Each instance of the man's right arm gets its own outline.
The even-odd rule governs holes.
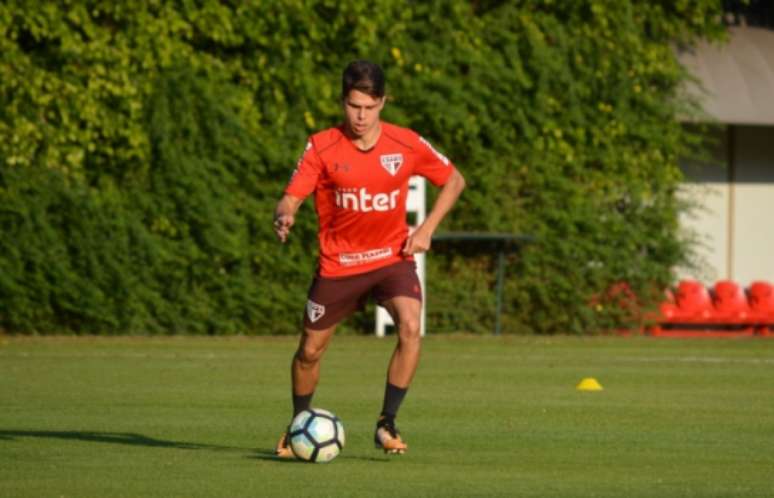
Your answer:
[[[294,219],[295,215],[303,201],[303,200],[286,193],[280,200],[275,208],[274,221],[274,232],[282,243],[286,242],[287,238],[294,223]]]

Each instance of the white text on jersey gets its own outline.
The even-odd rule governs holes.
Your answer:
[[[365,212],[376,211],[383,212],[395,209],[397,206],[397,198],[401,190],[397,189],[389,193],[378,193],[373,195],[369,194],[365,188],[357,189],[336,189],[335,194],[336,207],[361,212]]]

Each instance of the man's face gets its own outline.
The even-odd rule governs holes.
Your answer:
[[[355,137],[362,137],[377,127],[379,120],[380,112],[384,105],[384,97],[376,98],[357,90],[351,90],[347,96],[343,99],[346,123],[349,129]]]

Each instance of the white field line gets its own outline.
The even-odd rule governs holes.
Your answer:
[[[774,358],[745,358],[698,356],[674,357],[668,357],[619,357],[615,359],[618,361],[629,362],[638,363],[636,362],[649,363],[667,363],[671,362],[688,363],[728,364],[774,364]]]
[[[124,352],[118,353],[114,352],[84,353],[52,353],[30,352],[6,352],[0,351],[0,357],[33,358],[115,358],[146,359],[150,358],[157,359],[204,359],[227,358],[232,358],[236,355],[226,354],[204,353],[187,353],[183,354],[175,353],[138,353]]]
[[[232,359],[236,357],[253,358],[261,353],[257,352],[253,353],[245,352],[221,353],[204,352],[200,353],[165,353],[161,352],[151,353],[123,352],[57,353],[24,351],[18,352],[0,351],[0,357],[12,358],[113,358],[144,359]],[[627,363],[686,363],[709,364],[749,364],[774,365],[774,357],[755,358],[733,357],[699,356],[653,356],[647,357],[613,356],[609,357],[601,355],[592,360],[603,362],[609,361]],[[517,359],[535,362],[553,362],[555,358],[549,355],[516,355]]]

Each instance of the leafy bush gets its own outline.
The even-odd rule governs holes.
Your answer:
[[[530,233],[538,240],[508,261],[504,329],[510,332],[590,332],[621,325],[630,318],[604,296],[618,282],[625,280],[646,306],[690,249],[678,238],[675,188],[681,179],[676,160],[696,144],[696,133],[679,125],[677,116],[691,107],[677,93],[684,76],[672,54],[671,44],[723,36],[718,2],[621,1],[425,2],[294,0],[271,2],[147,2],[137,6],[77,0],[68,3],[44,2],[32,11],[25,2],[3,2],[0,16],[0,327],[13,332],[134,333],[289,333],[297,331],[303,298],[314,267],[316,235],[313,212],[307,202],[289,244],[280,247],[270,231],[273,207],[309,133],[337,122],[340,69],[353,58],[371,58],[386,67],[390,97],[384,118],[419,131],[452,158],[468,179],[469,187],[443,229]],[[428,258],[428,330],[489,331],[494,310],[494,260],[491,255],[440,249]],[[370,328],[370,316],[360,316],[347,325],[356,331]]]

